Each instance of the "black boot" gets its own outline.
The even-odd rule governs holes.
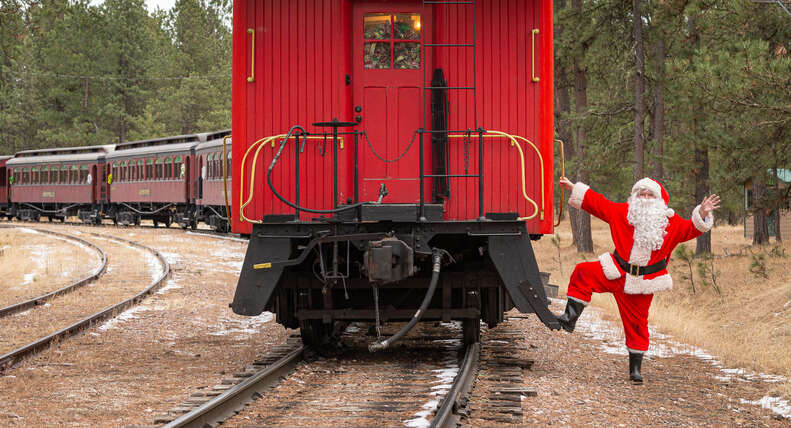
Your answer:
[[[640,372],[643,355],[642,353],[637,353],[629,352],[629,379],[635,384],[642,384],[643,380],[642,376]]]
[[[582,303],[573,299],[568,299],[564,314],[557,318],[562,328],[568,332],[573,332],[575,328],[575,325],[578,319],[585,307],[586,306]]]

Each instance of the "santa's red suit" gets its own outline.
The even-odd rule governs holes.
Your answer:
[[[700,216],[700,204],[693,210],[691,220],[684,219],[667,207],[669,197],[662,185],[648,177],[637,182],[632,189],[634,199],[638,190],[648,190],[657,198],[662,198],[664,214],[667,220],[663,235],[654,245],[657,249],[645,244],[638,245],[633,224],[639,220],[628,221],[629,203],[615,203],[593,190],[587,185],[579,182],[574,185],[569,201],[570,205],[584,210],[609,224],[616,252],[627,265],[625,270],[617,261],[613,253],[602,254],[597,262],[582,263],[577,265],[571,276],[567,294],[568,298],[587,306],[593,293],[612,293],[618,305],[625,332],[627,349],[632,353],[644,353],[649,347],[649,337],[647,319],[654,292],[672,289],[673,281],[666,267],[654,273],[640,275],[636,267],[661,266],[661,261],[668,262],[673,250],[679,243],[693,239],[710,230],[713,225],[713,217],[710,213],[705,220]]]

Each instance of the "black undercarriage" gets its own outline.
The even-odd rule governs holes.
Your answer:
[[[294,222],[292,216],[270,216],[254,226],[232,307],[236,314],[255,316],[266,310],[274,313],[278,323],[290,328],[301,328],[304,341],[312,343],[326,341],[333,324],[340,321],[366,321],[379,323],[411,320],[426,296],[432,274],[432,253],[443,252],[442,265],[435,291],[420,319],[427,321],[462,320],[466,341],[477,341],[480,319],[492,327],[503,320],[504,312],[516,307],[522,313],[534,313],[550,328],[560,328],[547,306],[546,277],[542,280],[524,222],[515,220],[443,221],[430,214],[428,221],[417,222],[413,205],[369,210],[364,221],[338,217],[310,222]]]

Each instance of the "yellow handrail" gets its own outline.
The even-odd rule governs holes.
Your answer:
[[[539,215],[540,220],[544,219],[545,204],[544,171],[543,158],[539,150],[534,143],[523,137],[493,130],[487,130],[483,138],[508,138],[512,146],[516,147],[519,153],[523,197],[533,206],[534,211],[532,215],[517,218],[521,221],[532,219]],[[240,221],[257,224],[263,221],[246,218],[245,209],[253,199],[256,168],[261,149],[269,142],[274,149],[277,140],[285,138],[286,133],[273,136],[261,138],[248,147],[242,159],[240,185]],[[541,207],[526,194],[526,179],[523,150],[517,139],[521,140],[531,146],[536,153],[539,161],[540,171]],[[250,190],[248,198],[244,202],[244,174],[247,158],[250,153],[254,148],[256,149],[253,159],[250,177]],[[450,138],[476,138],[480,135],[474,132],[467,135],[449,135]],[[324,136],[300,136],[304,139],[324,139]],[[343,139],[339,137],[340,149],[343,149]],[[297,139],[295,135],[290,139]]]
[[[240,179],[240,221],[247,222],[254,224],[259,224],[263,222],[259,220],[254,220],[247,218],[244,211],[247,206],[252,200],[254,193],[254,185],[257,162],[261,150],[267,143],[271,142],[271,147],[274,148],[277,140],[286,138],[287,134],[280,134],[275,136],[265,137],[260,139],[253,143],[246,151],[242,160]],[[252,149],[258,146],[254,155],[253,160],[250,181],[250,193],[247,201],[243,202],[244,198],[244,173],[247,158]],[[303,139],[324,140],[325,136],[300,136],[299,138]],[[339,149],[343,150],[343,138],[339,136]],[[296,139],[296,135],[289,138]]]
[[[564,142],[559,139],[555,139],[555,142],[560,142],[561,164],[561,172],[560,177],[561,179],[565,178],[565,165]],[[556,223],[554,223],[553,227],[557,227],[560,223],[563,210],[564,202],[563,204],[564,198],[564,188],[560,185],[560,200],[558,218]]]
[[[534,212],[531,216],[517,218],[522,221],[532,219],[540,214],[540,219],[543,220],[544,216],[545,199],[544,182],[544,174],[543,159],[541,154],[537,147],[529,140],[523,137],[506,133],[501,131],[487,130],[486,133],[491,135],[483,135],[484,138],[507,138],[511,140],[511,145],[516,147],[519,153],[522,183],[522,191],[523,197],[534,207]],[[520,144],[516,139],[520,139],[528,144],[535,150],[539,160],[541,183],[541,210],[533,199],[527,196],[526,187],[526,177],[524,163],[524,153]],[[477,138],[479,134],[472,133],[468,135],[449,135],[450,138],[461,138],[472,137]]]

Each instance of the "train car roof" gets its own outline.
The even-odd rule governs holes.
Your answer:
[[[229,128],[228,130],[218,131],[211,133],[200,134],[206,136],[205,140],[199,144],[195,147],[196,152],[214,149],[214,148],[223,146],[222,145],[224,137],[229,136],[231,132]],[[230,151],[232,139],[228,144],[228,150]]]
[[[177,136],[165,137],[122,143],[115,146],[115,150],[112,155],[108,155],[108,159],[116,159],[152,155],[166,154],[180,152],[188,152],[201,142],[201,135],[197,134],[187,134]]]
[[[6,166],[29,165],[53,163],[95,162],[113,152],[115,146],[111,145],[96,145],[91,146],[55,148],[28,150],[16,153],[13,158],[6,162]]]

